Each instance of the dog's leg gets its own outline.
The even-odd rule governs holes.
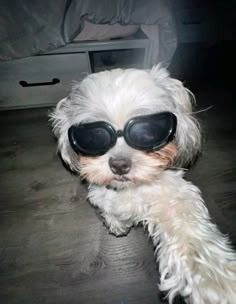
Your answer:
[[[161,276],[160,281],[160,290],[168,292],[169,303],[171,303],[176,294],[181,294],[191,304],[236,304],[236,255],[230,246],[227,237],[223,236],[214,224],[210,222],[209,215],[199,191],[198,188],[187,182],[180,177],[178,181],[166,180],[161,187],[161,192],[156,201],[151,204],[146,222],[150,234],[155,244]]]
[[[100,214],[103,219],[105,225],[108,229],[110,233],[116,236],[124,236],[128,234],[134,222],[130,210],[127,211],[125,207],[126,206],[125,201],[125,196],[116,191],[108,190],[104,187],[99,187],[94,185],[89,188],[88,199],[92,205],[99,208]]]

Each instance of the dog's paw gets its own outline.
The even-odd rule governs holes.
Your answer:
[[[109,233],[116,236],[117,237],[127,236],[127,235],[129,232],[131,228],[132,227],[120,226],[119,227],[117,226],[111,225],[109,228]]]
[[[129,223],[124,222],[120,221],[116,218],[112,216],[107,216],[104,218],[104,222],[105,226],[108,228],[110,234],[112,234],[118,237],[125,236],[128,234],[130,230],[132,225]]]

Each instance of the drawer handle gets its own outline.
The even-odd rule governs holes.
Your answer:
[[[203,22],[199,21],[183,21],[182,23],[185,25],[199,25]]]
[[[43,82],[29,83],[25,81],[20,81],[19,84],[23,87],[41,86],[50,85],[54,85],[60,82],[60,79],[56,78],[53,78],[51,82]]]

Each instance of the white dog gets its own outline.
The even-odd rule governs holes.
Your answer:
[[[86,179],[90,183],[88,197],[92,205],[99,207],[106,225],[111,233],[117,236],[126,235],[132,226],[141,223],[146,227],[155,245],[160,274],[160,289],[166,292],[170,304],[178,293],[185,298],[187,303],[198,304],[236,304],[236,254],[231,248],[227,238],[221,234],[215,225],[210,222],[209,215],[198,188],[183,178],[184,172],[180,167],[192,161],[200,149],[201,138],[198,124],[192,114],[193,95],[179,81],[171,78],[166,70],[158,66],[149,71],[132,69],[105,71],[87,76],[83,81],[75,84],[69,96],[60,101],[51,116],[54,132],[58,140],[58,148],[63,159],[72,170],[80,172],[81,177]]]

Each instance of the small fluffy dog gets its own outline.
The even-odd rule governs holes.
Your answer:
[[[75,84],[69,96],[60,101],[51,116],[54,133],[58,139],[58,148],[62,158],[72,170],[77,172],[90,183],[88,197],[92,205],[99,207],[105,223],[111,233],[117,236],[126,235],[132,226],[141,223],[146,227],[155,245],[160,274],[160,289],[166,292],[170,304],[178,293],[185,298],[187,303],[198,304],[236,304],[236,254],[231,248],[227,239],[210,220],[209,215],[198,188],[183,178],[185,172],[180,168],[192,161],[200,150],[201,138],[198,124],[192,114],[193,95],[179,81],[170,77],[167,71],[158,65],[149,71],[130,69],[118,69],[91,74],[79,83]]]

